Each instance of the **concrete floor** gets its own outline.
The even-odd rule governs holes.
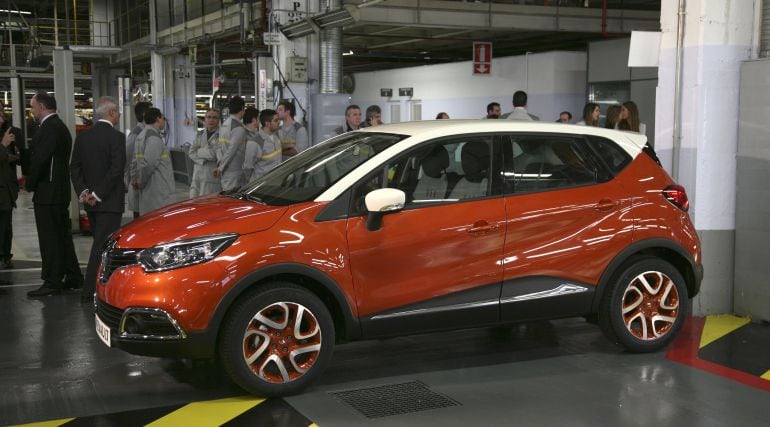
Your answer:
[[[770,426],[770,382],[756,373],[741,381],[742,377],[672,357],[664,352],[641,355],[626,353],[608,342],[597,327],[579,318],[352,343],[337,346],[331,365],[318,382],[301,395],[265,401],[249,397],[228,380],[215,364],[134,356],[104,346],[93,332],[93,307],[79,303],[79,294],[73,292],[39,299],[27,299],[26,292],[40,285],[39,254],[29,195],[23,194],[14,217],[16,269],[0,271],[0,290],[0,425],[54,420],[41,425],[217,425],[306,425],[334,426],[453,425],[690,426]],[[740,353],[747,340],[752,341],[753,363],[770,372],[770,325],[755,325],[749,338],[718,341],[705,347],[728,356]],[[81,264],[86,260],[91,238],[77,235],[74,240]],[[693,332],[692,340],[699,340],[700,332]],[[357,396],[357,403],[346,403]]]

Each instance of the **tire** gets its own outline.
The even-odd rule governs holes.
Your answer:
[[[656,257],[646,256],[632,258],[620,268],[603,296],[599,311],[599,324],[607,338],[633,352],[650,352],[660,350],[673,340],[684,323],[690,304],[684,279],[678,270],[669,263]]]
[[[288,282],[275,282],[243,296],[234,305],[223,324],[219,344],[219,355],[225,370],[233,381],[249,393],[264,397],[279,397],[298,393],[318,377],[331,359],[335,337],[333,321],[326,306],[310,291]]]

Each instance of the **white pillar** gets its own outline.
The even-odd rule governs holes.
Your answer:
[[[151,68],[150,72],[151,78],[151,90],[153,106],[160,109],[165,113],[164,108],[164,101],[166,92],[165,77],[166,77],[165,70],[165,63],[163,55],[162,55],[154,51],[150,55],[151,62],[150,64]]]
[[[686,0],[682,72],[681,146],[679,150],[678,175],[675,179],[686,188],[691,202],[690,213],[702,242],[705,275],[700,294],[693,302],[693,312],[699,315],[732,311],[735,227],[735,201],[738,101],[741,62],[751,56],[754,21],[754,0],[737,1],[725,0]],[[674,86],[677,49],[678,0],[661,1],[661,24],[662,34],[659,71],[659,83],[656,102],[656,147],[665,168],[671,172],[674,144],[673,130],[675,94]]]
[[[180,146],[186,143],[192,144],[195,138],[197,129],[197,123],[195,105],[195,70],[193,66],[186,55],[177,54],[173,56],[175,63],[174,82],[173,86],[174,96],[174,100],[173,105],[166,107],[174,110],[163,111],[168,117],[172,117],[171,127],[174,138],[169,140],[169,146]]]

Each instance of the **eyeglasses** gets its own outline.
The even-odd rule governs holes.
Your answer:
[[[217,116],[205,116],[206,119],[219,119],[219,117]]]

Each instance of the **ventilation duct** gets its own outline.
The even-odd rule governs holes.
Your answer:
[[[342,27],[324,29],[321,34],[320,50],[321,60],[321,93],[341,93],[342,67]],[[328,2],[321,0],[321,7],[323,10],[325,2],[329,10],[336,10],[341,8],[341,0],[329,0]]]

